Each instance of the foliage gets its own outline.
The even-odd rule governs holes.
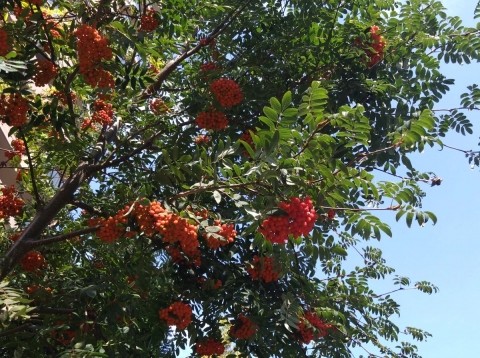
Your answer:
[[[459,18],[447,16],[441,3],[433,0],[391,1],[208,0],[125,1],[121,0],[3,1],[0,46],[1,89],[0,120],[11,126],[10,136],[20,139],[8,149],[4,170],[18,170],[17,182],[2,195],[0,211],[5,229],[1,235],[1,353],[5,356],[153,356],[172,357],[191,343],[194,354],[265,357],[290,356],[349,357],[356,346],[373,351],[368,356],[418,357],[416,345],[401,339],[400,333],[422,342],[430,334],[414,327],[399,328],[394,321],[400,310],[391,293],[410,288],[430,294],[438,290],[432,283],[396,276],[382,256],[380,240],[393,232],[375,213],[393,212],[409,226],[437,221],[433,213],[422,208],[426,184],[439,185],[441,181],[432,173],[419,173],[409,159],[411,154],[438,145],[449,130],[470,134],[473,128],[463,111],[478,108],[478,86],[473,84],[461,99],[461,107],[443,112],[434,106],[455,82],[440,73],[440,61],[462,64],[480,59],[479,29],[463,27]],[[385,279],[392,280],[392,292],[374,292],[372,282]],[[350,270],[352,257],[359,254],[363,263]],[[472,163],[479,165],[478,155],[470,151]]]

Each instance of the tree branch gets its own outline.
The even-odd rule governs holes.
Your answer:
[[[31,247],[30,243],[38,239],[43,231],[63,208],[72,200],[74,194],[79,187],[83,183],[94,173],[103,168],[99,165],[94,165],[83,162],[79,166],[50,200],[41,210],[37,210],[36,215],[22,233],[17,241],[12,245],[3,258],[0,263],[0,280],[5,278],[15,265]]]
[[[167,63],[157,76],[154,83],[149,86],[140,96],[141,99],[147,99],[159,90],[163,83],[174,70],[185,60],[198,52],[205,46],[203,42],[200,42],[190,50],[185,50],[183,53]],[[253,0],[248,0],[242,5],[230,12],[224,20],[206,37],[205,42],[207,43],[216,38],[228,28],[228,27]]]
[[[29,243],[29,247],[33,248],[58,242],[65,241],[69,239],[75,238],[79,236],[92,233],[96,231],[101,227],[99,226],[92,226],[94,227],[90,227],[71,232],[39,240],[36,240]]]
[[[39,194],[38,189],[36,182],[35,174],[31,156],[26,138],[22,130],[20,128],[20,133],[25,145],[25,151],[27,158],[29,169],[31,179],[32,183],[32,188],[37,205],[42,206],[43,206],[43,203]]]

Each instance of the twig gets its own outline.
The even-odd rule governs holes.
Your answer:
[[[318,124],[314,131],[312,132],[303,145],[301,149],[297,154],[293,156],[294,159],[301,155],[306,149],[310,143],[313,139],[315,135],[321,131],[321,130],[331,121],[327,119],[319,123]]]
[[[39,194],[38,189],[36,182],[35,174],[31,156],[26,138],[22,130],[20,128],[19,132],[21,136],[23,139],[25,147],[25,152],[27,156],[27,158],[29,169],[31,179],[32,183],[32,187],[35,199],[38,205],[41,207],[43,206],[43,203]]]
[[[0,332],[0,337],[4,337],[9,335],[15,333],[31,328],[35,327],[34,326],[32,323],[25,323],[13,328]]]
[[[200,42],[190,50],[185,50],[183,53],[167,63],[163,69],[159,73],[154,83],[149,86],[140,96],[141,99],[146,99],[158,91],[165,80],[183,61],[200,51],[205,45],[201,42]],[[205,41],[209,42],[216,38],[227,29],[234,19],[238,17],[241,13],[253,0],[248,0],[242,5],[228,14],[226,18],[206,37]]]
[[[29,244],[31,247],[35,247],[39,246],[46,245],[62,241],[64,241],[83,235],[92,233],[98,230],[100,226],[98,225],[96,226],[90,227],[60,235],[54,236],[47,238],[30,242]]]

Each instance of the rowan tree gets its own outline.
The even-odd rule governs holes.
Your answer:
[[[441,74],[441,62],[468,63],[480,59],[479,30],[462,26],[459,18],[447,16],[440,1],[359,0],[355,1],[253,0],[73,1],[66,0],[2,1],[0,32],[0,122],[10,126],[12,148],[5,148],[4,170],[18,171],[16,185],[3,187],[0,202],[1,233],[0,352],[5,356],[72,356],[173,357],[182,349],[192,349],[193,355],[350,357],[356,346],[364,347],[370,356],[419,357],[412,340],[422,340],[430,335],[420,329],[395,325],[399,307],[391,293],[376,292],[370,287],[374,280],[391,280],[393,292],[410,287],[429,294],[438,290],[433,284],[396,275],[382,257],[381,238],[392,235],[390,228],[374,214],[385,210],[410,225],[436,222],[435,215],[421,206],[428,187],[441,184],[437,175],[417,171],[409,159],[412,153],[443,145],[442,137],[450,130],[471,134],[472,126],[464,112],[479,106],[478,86],[472,85],[462,97],[461,108],[439,113],[434,106],[455,82]],[[364,264],[347,270],[351,257],[360,255]],[[478,164],[474,153],[469,160]]]

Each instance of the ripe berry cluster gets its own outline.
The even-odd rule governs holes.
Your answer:
[[[156,115],[158,115],[166,113],[170,111],[169,107],[168,107],[162,99],[158,98],[151,100],[150,107],[151,111]]]
[[[23,269],[24,270],[28,272],[33,272],[38,270],[42,268],[45,264],[45,259],[43,255],[39,252],[37,251],[28,251],[23,257],[20,261],[20,264]]]
[[[107,218],[91,218],[88,222],[89,227],[100,226],[96,233],[97,237],[101,240],[107,243],[112,243],[118,240],[126,234],[126,227],[128,222],[128,218],[127,214],[131,207],[127,206],[122,209],[118,211],[115,215]]]
[[[215,225],[219,226],[220,230],[214,234],[208,233],[204,235],[206,243],[209,248],[214,250],[218,248],[229,244],[233,242],[235,238],[237,233],[234,229],[234,224],[221,224],[220,220],[216,220]]]
[[[2,28],[0,28],[0,56],[4,56],[9,53],[10,47],[8,41],[8,35],[6,31]]]
[[[200,65],[200,71],[205,73],[216,70],[218,68],[217,65],[213,62],[207,62],[205,63]]]
[[[76,336],[76,334],[75,330],[71,329],[66,329],[62,328],[61,330],[60,328],[51,331],[51,336],[54,341],[59,344],[63,346],[68,346],[72,343]],[[59,325],[63,325],[63,323],[58,321]]]
[[[58,98],[58,101],[60,104],[65,106],[68,105],[68,101],[66,93],[61,91],[55,91],[52,95],[57,98]],[[74,92],[70,92],[70,97],[72,101],[74,104],[77,98],[75,93]]]
[[[39,59],[36,63],[36,72],[33,78],[36,86],[41,87],[48,84],[50,82],[57,76],[58,70],[54,63],[46,59]]]
[[[19,93],[13,93],[8,96],[2,94],[0,98],[0,120],[11,126],[15,127],[19,127],[27,122],[27,113],[29,109],[28,101]]]
[[[77,38],[77,48],[79,60],[79,64],[80,72],[83,76],[86,83],[94,87],[107,88],[113,88],[114,84],[114,81],[111,73],[99,67],[103,60],[107,61],[111,59],[113,54],[111,49],[108,44],[107,40],[93,27],[83,24],[73,33]]]
[[[223,112],[217,111],[212,109],[212,110],[199,113],[195,119],[195,123],[201,128],[209,130],[221,130],[225,129],[228,125],[228,121],[226,116]]]
[[[333,325],[325,323],[315,312],[306,312],[303,318],[298,325],[298,336],[301,342],[307,344],[316,339],[326,336],[331,328],[333,328]]]
[[[372,26],[370,29],[370,35],[372,39],[370,46],[372,48],[366,49],[366,53],[369,58],[368,67],[372,67],[378,63],[383,59],[385,46],[386,46],[386,41],[383,36],[378,33],[380,29],[378,26]]]
[[[253,280],[260,280],[266,283],[277,281],[279,277],[279,273],[275,269],[276,264],[273,258],[269,257],[260,257],[255,255],[252,262],[248,268],[247,266],[247,271]]]
[[[234,325],[230,326],[229,335],[237,339],[247,339],[254,335],[257,329],[257,325],[248,318],[241,313],[237,318],[237,320]]]
[[[151,9],[148,9],[145,14],[141,16],[140,23],[140,30],[146,32],[151,32],[158,28],[159,24],[158,16],[155,10]]]
[[[18,139],[14,139],[11,141],[12,151],[6,151],[5,153],[5,157],[9,160],[10,160],[16,156],[20,156],[20,157],[25,154],[26,150],[25,144],[23,140],[16,138]]]
[[[46,22],[45,27],[46,30],[49,30],[50,34],[53,38],[60,38],[61,36],[60,32],[59,31],[61,28],[58,21],[54,18],[50,16],[45,12],[43,12],[43,17]],[[44,48],[46,47],[44,46],[50,46],[47,44],[43,44]],[[48,50],[47,52],[52,52]]]
[[[113,124],[113,119],[114,113],[112,108],[112,104],[108,103],[101,99],[96,99],[93,106],[92,122],[101,124],[103,126],[107,126]]]
[[[233,80],[225,78],[221,78],[214,81],[210,84],[210,89],[221,106],[225,108],[230,108],[237,105],[243,101],[243,93],[239,85]]]
[[[18,233],[15,233],[8,237],[8,239],[12,241],[13,242],[15,242],[20,238],[21,232],[16,232]]]
[[[20,198],[19,198],[14,186],[10,186],[1,189],[2,195],[0,198],[0,218],[5,218],[19,215],[24,205],[24,201]]]
[[[313,206],[312,200],[308,197],[304,198],[303,200],[297,197],[292,197],[289,202],[281,202],[278,207],[285,212],[285,215],[273,215],[264,220],[259,228],[259,232],[264,235],[266,239],[273,243],[286,243],[288,240],[288,236],[291,235],[295,238],[302,236],[308,236],[314,225],[317,218],[317,214]]]
[[[174,213],[170,212],[162,207],[160,203],[153,201],[147,206],[139,205],[135,207],[135,217],[140,228],[146,236],[152,236],[156,234],[160,234],[164,242],[168,244],[167,250],[174,260],[183,258],[181,254],[183,253],[189,258],[195,261],[199,259],[200,254],[199,249],[199,243],[197,235],[198,227],[190,223],[185,219]]]
[[[223,354],[225,349],[224,345],[220,342],[212,338],[206,339],[208,340],[197,342],[195,345],[195,351],[198,355],[202,356],[206,356],[219,355]]]
[[[169,326],[176,326],[177,330],[183,330],[191,323],[192,317],[192,310],[190,306],[182,302],[174,302],[168,307],[164,309],[159,310],[158,314],[160,319],[165,321]]]

